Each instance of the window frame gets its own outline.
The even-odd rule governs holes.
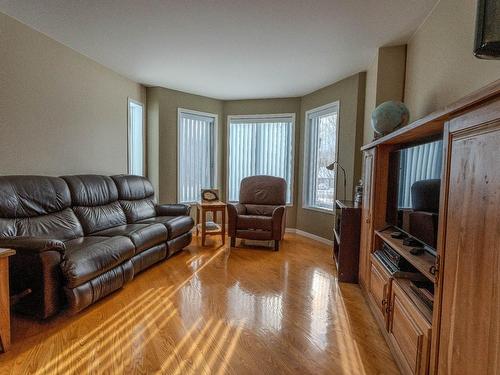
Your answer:
[[[185,113],[193,115],[198,116],[210,117],[214,119],[214,145],[213,162],[214,166],[213,171],[214,176],[213,177],[214,184],[213,189],[218,189],[219,184],[218,181],[219,173],[218,160],[219,150],[218,127],[218,114],[214,113],[200,111],[179,107],[177,109],[177,124],[176,128],[177,136],[176,135],[177,141],[176,147],[177,147],[176,155],[177,159],[176,163],[177,167],[177,171],[176,175],[177,179],[176,188],[177,188],[176,197],[177,203],[189,204],[190,205],[194,204],[198,201],[188,202],[180,202],[180,133],[180,127],[182,114]],[[201,199],[201,194],[199,198]]]
[[[310,128],[311,124],[308,118],[313,114],[323,112],[332,109],[332,112],[336,111],[337,113],[336,128],[335,157],[334,161],[338,162],[339,150],[340,117],[340,101],[339,100],[317,107],[313,108],[305,112],[304,147],[303,179],[302,209],[305,209],[320,212],[331,215],[335,215],[335,201],[337,198],[338,189],[337,188],[337,179],[338,175],[337,170],[334,175],[334,195],[333,199],[334,203],[331,210],[322,207],[318,207],[310,204],[309,194],[310,180],[310,175],[308,170],[310,159],[310,141],[311,133]]]
[[[290,194],[291,202],[284,205],[287,207],[294,207],[295,160],[295,150],[296,146],[295,143],[296,135],[295,133],[296,113],[274,113],[272,114],[261,114],[239,115],[228,115],[226,125],[226,148],[227,152],[226,169],[225,188],[227,200],[228,203],[237,203],[234,201],[230,201],[229,198],[230,194],[229,189],[230,155],[230,136],[231,120],[261,120],[281,118],[291,118],[291,167],[290,185],[291,187]]]
[[[142,128],[142,176],[146,176],[146,136],[144,103],[134,99],[127,97],[127,173],[131,174],[132,170],[131,165],[132,162],[131,153],[132,127],[131,104],[133,104],[141,107],[142,111],[142,116],[141,120]]]

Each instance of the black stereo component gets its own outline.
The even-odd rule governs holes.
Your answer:
[[[398,270],[403,271],[409,271],[413,269],[413,266],[404,258],[397,252],[388,245],[389,244],[384,243],[381,250],[388,259]]]

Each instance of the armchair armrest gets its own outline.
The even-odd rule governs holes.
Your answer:
[[[183,204],[164,204],[155,206],[157,216],[186,216],[190,215],[190,211],[191,207],[189,205]]]
[[[231,237],[235,237],[236,233],[236,229],[237,217],[240,215],[244,215],[246,212],[246,207],[243,205],[239,203],[234,204],[230,203],[227,204],[228,218],[228,235]]]
[[[39,254],[50,250],[60,252],[58,253],[64,254],[66,248],[64,243],[62,241],[53,239],[47,239],[35,237],[5,237],[0,239],[0,247],[6,248],[10,248],[15,250],[19,253],[30,254]]]
[[[286,207],[284,206],[277,206],[273,211],[272,215],[273,231],[272,236],[274,240],[282,240],[285,232],[286,218]]]

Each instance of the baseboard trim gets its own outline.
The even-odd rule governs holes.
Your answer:
[[[331,246],[333,245],[333,241],[316,235],[311,233],[294,228],[286,228],[285,231],[287,233],[294,233],[317,241]]]

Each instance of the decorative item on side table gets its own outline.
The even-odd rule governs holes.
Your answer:
[[[202,189],[201,192],[201,200],[203,203],[219,201],[219,190],[217,189]]]
[[[15,251],[10,249],[0,249],[0,352],[5,352],[9,350],[10,346],[10,339],[11,335],[10,330],[10,309],[9,286],[9,257],[15,254]]]
[[[479,0],[478,2],[476,20],[476,30],[474,50],[474,55],[479,58],[484,59],[500,59],[500,0]]]
[[[201,201],[196,204],[197,214],[196,234],[198,235],[201,229],[202,242],[202,246],[205,246],[205,240],[208,235],[221,235],[222,245],[225,245],[225,236],[226,232],[225,228],[226,218],[226,203],[219,201],[219,191],[216,189],[201,189]],[[217,224],[217,213],[221,213],[221,224]],[[212,221],[207,221],[207,213],[212,213]]]
[[[388,134],[395,130],[408,124],[409,120],[409,112],[404,103],[395,101],[388,101],[379,105],[371,114],[371,125],[376,134],[380,137]]]
[[[336,212],[336,216],[334,232],[333,251],[333,257],[336,263],[339,282],[357,283],[358,279],[359,247],[360,239],[361,209],[355,206],[353,201],[336,200],[335,204]]]

